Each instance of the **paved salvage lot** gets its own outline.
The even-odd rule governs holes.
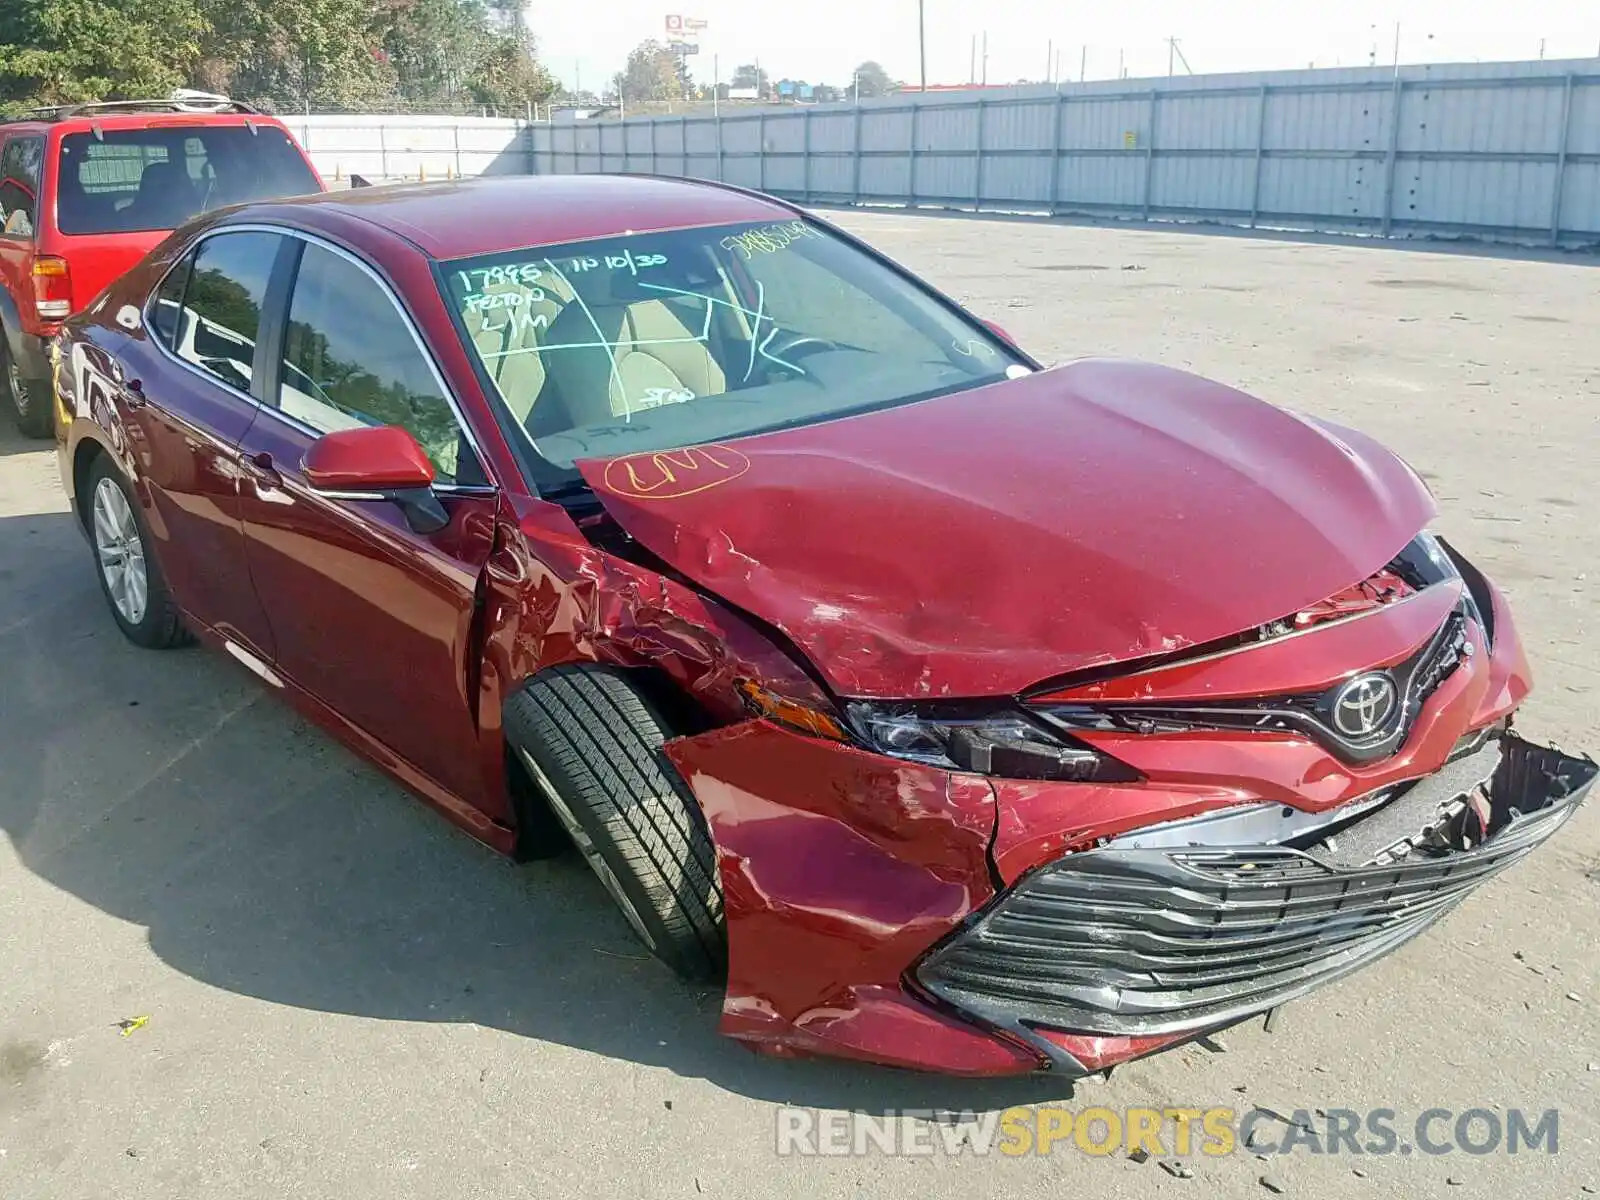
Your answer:
[[[299,720],[232,663],[196,650],[154,654],[126,645],[103,608],[86,547],[69,519],[51,453],[17,441],[6,425],[0,458],[0,1198],[639,1196],[829,1197],[1267,1195],[1260,1176],[1298,1196],[1575,1196],[1600,1188],[1600,921],[1600,813],[1592,803],[1553,843],[1394,957],[1291,1008],[1271,1036],[1255,1022],[1226,1033],[1221,1054],[1192,1046],[1071,1089],[1051,1079],[972,1084],[840,1064],[766,1061],[714,1034],[718,997],[685,988],[645,957],[577,859],[519,867],[499,861]],[[1441,528],[1509,592],[1537,675],[1522,729],[1600,753],[1600,503],[1593,486],[1600,417],[1600,265],[884,212],[836,217],[1001,324],[1050,362],[1089,352],[1157,358],[1366,429],[1391,444],[1429,478],[1443,509]],[[774,1106],[987,1108],[1063,1099],[1071,1105],[1392,1109],[1561,1108],[1559,1156],[1186,1159],[1194,1177],[1060,1147],[1050,1158],[777,1159]],[[118,1021],[150,1018],[122,1037]]]

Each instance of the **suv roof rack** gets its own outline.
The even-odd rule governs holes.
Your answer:
[[[188,89],[178,89],[165,98],[136,99],[78,103],[38,107],[10,119],[14,121],[61,121],[85,115],[150,112],[172,112],[202,114],[230,112],[255,113],[260,112],[254,106],[216,94]]]

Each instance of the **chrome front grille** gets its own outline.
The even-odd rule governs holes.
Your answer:
[[[1569,816],[1593,782],[1596,766],[1507,736],[1501,762],[1486,792],[1493,818],[1486,839],[1463,851],[1423,845],[1402,862],[1342,868],[1300,850],[1277,846],[1138,849],[1107,847],[1069,855],[1026,876],[967,926],[931,951],[915,972],[922,987],[952,1005],[1026,1036],[1038,1025],[1083,1033],[1138,1036],[1204,1030],[1281,1003],[1370,962],[1426,929],[1483,881],[1528,854]]]

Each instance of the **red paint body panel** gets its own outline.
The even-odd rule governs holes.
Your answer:
[[[1462,584],[1450,581],[1363,614],[1241,649],[1031,697],[1030,703],[1090,703],[1212,700],[1325,690],[1359,670],[1390,666],[1405,659],[1427,641],[1462,597]]]
[[[310,485],[321,490],[380,490],[429,487],[434,481],[434,468],[412,434],[393,425],[374,428],[343,430],[325,434],[307,448],[303,464],[304,477]]]
[[[937,1059],[945,1069],[980,1075],[1038,1068],[1039,1056],[928,1009],[904,993],[899,980],[909,964],[992,895],[986,852],[994,821],[994,799],[988,780],[891,760],[799,735],[760,721],[670,743],[667,751],[702,805],[717,848],[728,932],[730,965],[722,1030],[749,1042],[916,1065]]]
[[[265,410],[244,436],[239,449],[251,466],[239,494],[245,560],[257,592],[273,599],[264,606],[276,651],[276,669],[468,803],[498,815],[499,797],[487,788],[480,769],[475,704],[478,669],[474,624],[477,585],[493,546],[497,505],[495,497],[458,496],[446,501],[451,523],[433,534],[414,533],[397,506],[386,501],[351,500],[325,496],[308,482],[301,466],[315,439]]]
[[[1202,644],[1291,614],[1373,573],[1389,561],[1433,514],[1432,501],[1409,468],[1367,438],[1294,416],[1215,383],[1161,367],[1110,361],[1085,361],[1019,379],[879,412],[733,442],[750,466],[715,486],[669,499],[641,499],[607,486],[602,462],[579,464],[617,518],[641,543],[696,582],[785,632],[843,696],[910,699],[1015,694],[1050,677]]]
[[[780,203],[735,190],[685,187],[681,181],[635,177],[620,187],[615,179],[591,174],[538,177],[489,176],[474,180],[343,191],[329,198],[296,198],[283,204],[343,213],[400,234],[428,255],[445,260],[511,249],[615,236],[626,230],[641,233],[716,224],[792,218],[793,211]],[[273,214],[274,205],[255,210],[261,217],[281,216],[298,224],[296,213]],[[537,197],[530,202],[529,183],[538,188]]]

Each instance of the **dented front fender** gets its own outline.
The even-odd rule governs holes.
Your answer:
[[[974,1075],[1010,1074],[1042,1067],[1042,1058],[1005,1037],[946,1014],[906,986],[904,974],[925,951],[994,896],[988,851],[997,818],[993,791],[985,779],[877,756],[756,721],[670,742],[665,750],[701,804],[716,846],[723,887],[729,949],[729,976],[721,1032],[776,1053],[818,1053]]]

